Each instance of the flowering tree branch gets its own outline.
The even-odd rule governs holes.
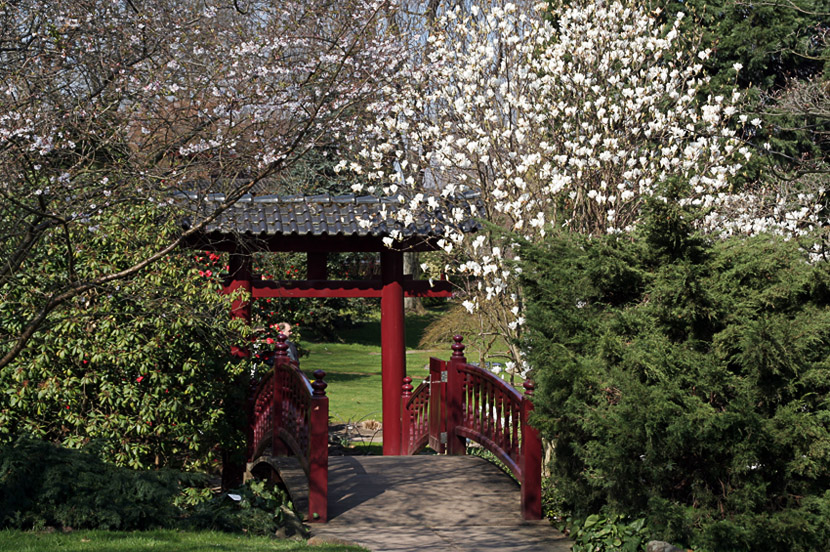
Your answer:
[[[33,2],[26,8],[0,7],[0,45],[0,78],[0,218],[9,237],[0,247],[0,294],[7,307],[0,328],[0,369],[13,361],[61,304],[117,280],[130,278],[166,256],[212,219],[205,219],[129,265],[110,263],[105,255],[93,270],[78,271],[73,257],[95,249],[103,220],[114,220],[137,206],[155,212],[160,221],[184,215],[171,198],[176,191],[220,192],[227,197],[214,217],[271,177],[286,170],[331,135],[347,132],[346,118],[355,116],[393,72],[400,47],[379,33],[383,21],[395,4],[385,0],[349,0],[334,7],[323,0],[259,3],[256,9],[239,10],[239,4],[226,0],[183,2],[156,0],[124,5],[96,0]],[[51,250],[61,243],[64,273],[53,275],[49,289],[35,290],[21,299],[34,269],[31,252]]]
[[[669,187],[681,186],[683,201],[714,213],[707,223],[718,221],[719,209],[733,206],[731,182],[751,154],[735,129],[754,129],[761,123],[738,114],[739,93],[701,99],[700,90],[709,82],[702,65],[712,52],[699,48],[696,38],[680,34],[682,15],[664,25],[659,16],[629,2],[548,4],[495,2],[485,7],[448,9],[421,38],[424,48],[401,69],[394,87],[387,87],[372,107],[378,118],[339,167],[357,172],[370,182],[368,190],[395,196],[409,208],[396,211],[404,223],[438,194],[448,201],[460,190],[477,191],[482,205],[474,215],[490,222],[494,228],[470,237],[459,228],[470,213],[450,207],[450,223],[440,244],[446,256],[444,268],[463,276],[467,309],[489,319],[483,328],[495,328],[512,343],[516,343],[524,320],[521,290],[517,286],[516,239],[537,241],[562,228],[592,234],[627,232],[636,226],[645,199],[665,196]],[[511,345],[514,369],[521,364],[521,351]]]

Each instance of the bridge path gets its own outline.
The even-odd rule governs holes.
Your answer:
[[[460,456],[417,455],[393,457],[367,456],[329,457],[329,523],[312,525],[312,535],[318,539],[351,541],[376,552],[481,552],[565,552],[571,549],[569,540],[546,521],[524,521],[520,513],[520,495],[518,485],[496,466],[477,456]],[[299,511],[307,511],[307,482],[296,461],[289,458],[273,458]]]

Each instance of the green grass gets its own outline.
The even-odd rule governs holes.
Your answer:
[[[337,341],[324,341],[310,337],[300,343],[311,354],[301,359],[301,367],[309,376],[315,369],[322,369],[327,373],[326,377],[332,423],[355,423],[366,420],[382,420],[381,387],[381,337],[380,316],[379,311],[373,319],[339,330]],[[429,324],[448,314],[447,305],[432,308],[424,315],[407,314],[405,320],[405,334],[407,373],[413,380],[413,386],[417,386],[428,374],[428,363],[431,356],[447,360],[451,354],[451,341],[426,350],[416,349]],[[478,361],[482,341],[473,336],[467,336],[467,358],[471,361]],[[506,350],[506,344],[500,339],[495,349]]]
[[[254,537],[215,532],[183,532],[168,530],[137,532],[95,531],[77,531],[69,533],[56,533],[9,531],[0,531],[0,552],[42,552],[46,550],[54,552],[127,552],[138,551],[167,552],[292,552],[360,552],[366,549],[354,546],[332,545],[310,546],[303,542],[273,539],[266,537]]]
[[[357,422],[370,419],[382,421],[381,389],[382,385],[381,370],[381,339],[380,322],[379,318],[361,323],[339,331],[339,342],[329,342],[312,340],[301,343],[304,348],[309,350],[309,356],[301,358],[301,365],[304,371],[309,374],[318,368],[326,371],[327,391],[330,402],[330,414],[333,423]],[[429,357],[449,358],[450,349],[424,351],[414,350],[424,330],[429,323],[441,315],[441,310],[421,315],[406,315],[407,374],[411,376],[415,385],[426,376]]]

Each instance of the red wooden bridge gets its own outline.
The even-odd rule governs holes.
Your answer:
[[[524,396],[489,371],[467,363],[461,336],[456,336],[450,361],[431,359],[428,379],[413,389],[411,377],[403,377],[401,390],[400,437],[399,455],[412,456],[428,446],[438,453],[453,456],[465,456],[468,439],[477,443],[500,459],[520,484],[520,512],[525,520],[541,520],[541,446],[538,432],[528,424],[528,416],[532,410],[533,383],[524,383]],[[287,358],[285,336],[280,335],[273,370],[260,382],[252,399],[248,455],[249,470],[265,455],[270,444],[270,456],[294,456],[307,481],[308,520],[314,522],[327,522],[329,516],[328,399],[325,394],[324,371],[314,372],[315,381],[309,381],[296,363]],[[447,496],[449,502],[459,497]],[[384,458],[387,463],[395,458]]]

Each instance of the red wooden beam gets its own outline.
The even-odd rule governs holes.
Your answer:
[[[283,281],[253,280],[252,285],[252,298],[270,298],[293,297],[299,298],[320,297],[343,297],[348,298],[367,297],[381,298],[383,291],[383,282],[379,280],[359,280],[343,281],[321,280],[295,281]],[[431,286],[429,281],[423,280],[411,280],[403,282],[403,289],[405,297],[452,297],[452,287],[448,281],[434,281]]]
[[[183,243],[184,248],[228,252],[247,251],[294,252],[318,252],[322,253],[343,252],[380,252],[390,249],[382,242],[383,236],[368,236],[351,235],[347,236],[329,235],[294,235],[290,234],[270,235],[266,234],[256,236],[243,234],[235,236],[214,232],[200,234],[192,236]],[[394,244],[395,249],[401,251],[433,251],[439,249],[437,245],[438,238],[434,237],[425,238],[420,237],[405,239]]]

